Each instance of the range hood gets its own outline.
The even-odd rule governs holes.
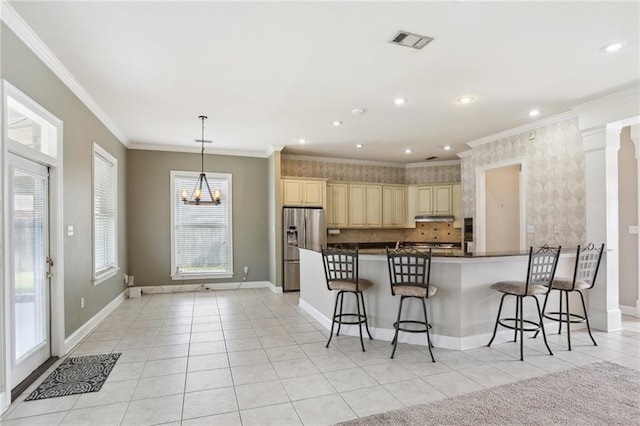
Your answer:
[[[453,222],[455,218],[451,215],[416,215],[415,218],[415,222],[425,223],[425,222],[429,223],[430,222]]]

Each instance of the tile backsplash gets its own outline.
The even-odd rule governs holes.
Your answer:
[[[441,243],[453,242],[457,243],[462,241],[462,230],[458,228],[453,228],[453,223],[418,223],[415,229],[411,228],[405,229],[341,229],[339,235],[327,235],[327,243],[332,244],[338,243],[367,242],[389,242],[400,241],[423,242],[443,242]]]

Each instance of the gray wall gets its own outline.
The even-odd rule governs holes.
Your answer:
[[[621,133],[621,141],[618,160],[619,186],[619,292],[619,304],[626,306],[635,307],[638,296],[638,234],[629,234],[628,229],[630,225],[638,225],[638,214],[637,161],[635,157],[635,148],[630,135],[630,127],[625,127]]]
[[[63,170],[64,178],[63,199],[64,225],[74,225],[76,235],[64,238],[64,254],[65,336],[69,336],[104,307],[125,289],[122,273],[127,270],[126,191],[127,150],[119,141],[65,85],[3,24],[1,30],[1,76],[57,117],[63,121]],[[120,273],[97,286],[92,284],[92,144],[94,140],[118,160],[118,242]],[[85,308],[80,308],[80,297],[85,297]]]
[[[268,224],[269,220],[268,179],[268,159],[262,158],[210,155],[205,155],[205,171],[231,173],[233,188],[233,247],[234,277],[229,279],[211,280],[172,281],[170,277],[171,262],[170,229],[170,171],[200,171],[200,154],[136,150],[130,150],[128,162],[128,200],[129,274],[135,275],[135,286],[175,285],[200,283],[237,282],[242,279],[244,265],[249,267],[248,281],[270,281],[269,265]]]

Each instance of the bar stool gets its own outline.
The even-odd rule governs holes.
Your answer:
[[[559,322],[559,334],[561,334],[562,325],[564,322],[567,326],[568,351],[572,350],[571,346],[570,323],[577,323],[586,322],[588,333],[594,345],[598,346],[592,334],[589,323],[587,311],[582,291],[591,289],[595,284],[597,275],[605,244],[604,243],[598,248],[592,242],[583,248],[577,247],[573,278],[554,278],[551,290],[557,290],[560,292],[559,303],[559,312],[545,312],[550,291],[543,304],[542,313],[543,317],[553,321]],[[579,293],[581,299],[584,315],[570,313],[569,304],[569,295],[573,292]],[[565,302],[566,310],[564,310],[562,305],[563,295],[565,296]]]
[[[520,360],[523,361],[523,347],[524,331],[533,332],[542,331],[545,345],[552,356],[553,354],[548,344],[544,327],[543,320],[537,295],[547,295],[550,291],[552,282],[554,278],[561,247],[554,248],[547,246],[543,246],[534,253],[530,246],[526,281],[503,281],[492,284],[491,288],[503,293],[500,303],[492,338],[486,346],[490,346],[495,338],[498,325],[514,330],[514,343],[517,339],[518,330],[520,334]],[[523,316],[523,302],[526,297],[531,297],[535,299],[539,322],[525,320]],[[500,318],[502,308],[505,296],[516,296],[516,318]],[[533,327],[525,328],[525,323]]]
[[[390,358],[393,358],[397,347],[399,331],[414,333],[426,333],[428,347],[432,362],[436,362],[433,355],[429,331],[431,327],[428,321],[426,301],[436,293],[437,288],[430,283],[431,248],[428,252],[421,252],[414,249],[410,250],[400,249],[395,251],[387,249],[387,256],[392,296],[401,295],[398,311],[397,320],[393,325],[395,332],[392,342],[394,346]],[[424,321],[410,320],[401,320],[403,304],[406,298],[413,298],[421,300],[424,316]],[[412,324],[422,326],[418,328],[402,328],[406,324]]]
[[[340,246],[328,249],[322,249],[322,253],[324,269],[327,286],[330,291],[338,290],[335,300],[330,336],[326,346],[328,348],[332,338],[335,324],[339,325],[335,336],[339,335],[341,325],[346,324],[358,324],[361,344],[363,353],[365,350],[362,334],[362,324],[364,323],[366,331],[370,339],[373,339],[368,328],[366,309],[362,292],[374,285],[370,280],[359,278],[358,271],[358,249],[353,250],[348,250]],[[343,313],[343,305],[344,293],[353,293],[356,297],[356,301],[357,313]],[[362,312],[359,304],[362,303]],[[340,306],[338,311],[338,301]]]

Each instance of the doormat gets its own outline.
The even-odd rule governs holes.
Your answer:
[[[30,401],[65,396],[69,395],[99,391],[122,353],[110,353],[105,354],[75,357],[68,358],[59,365],[24,401]]]

